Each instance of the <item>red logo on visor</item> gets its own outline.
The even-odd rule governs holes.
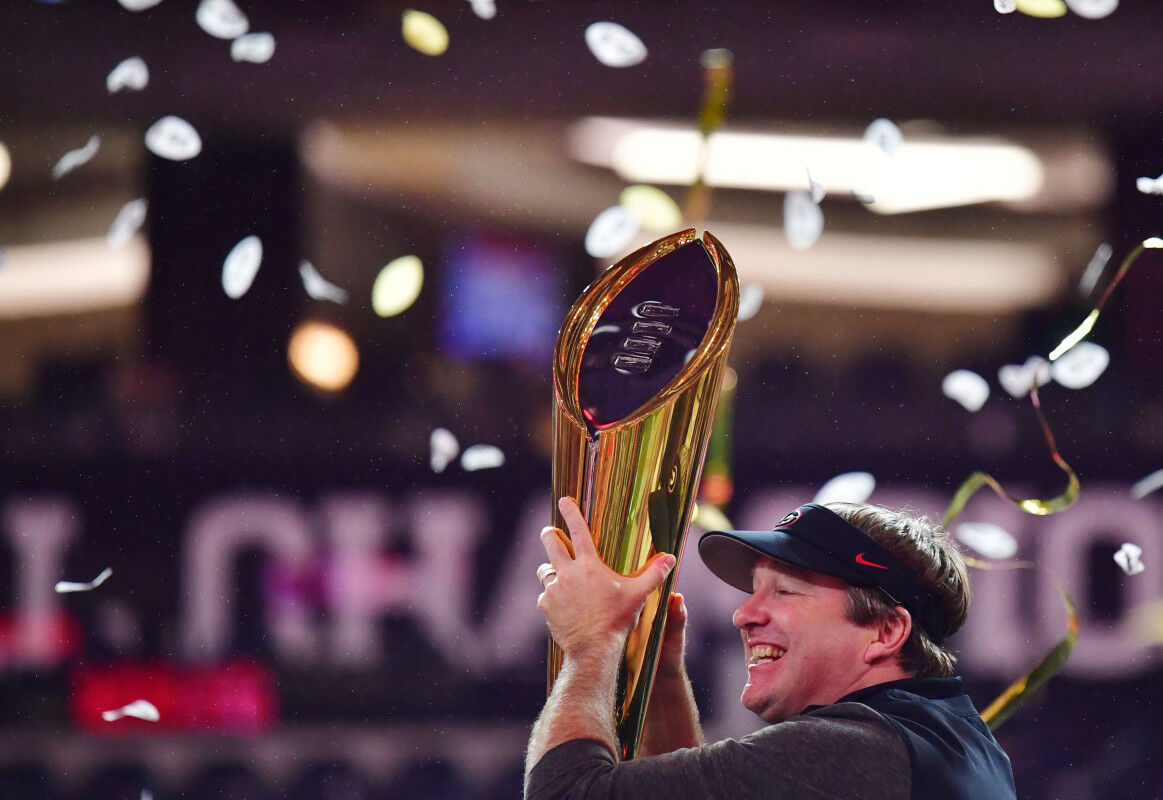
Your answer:
[[[882,565],[869,561],[864,558],[864,553],[860,553],[855,556],[855,561],[859,564],[866,566],[874,567],[887,570],[888,568]]]

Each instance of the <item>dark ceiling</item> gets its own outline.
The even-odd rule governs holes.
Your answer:
[[[931,117],[966,125],[1080,122],[1106,126],[1158,125],[1163,104],[1163,61],[1158,54],[1163,5],[1155,0],[1125,0],[1111,17],[1042,19],[996,12],[990,0],[818,2],[635,3],[498,0],[495,19],[479,20],[465,0],[390,2],[386,0],[237,0],[255,31],[271,31],[277,39],[277,52],[267,65],[237,64],[230,60],[229,43],[212,38],[194,24],[195,0],[168,0],[145,12],[130,13],[113,0],[72,0],[55,4],[10,0],[0,10],[5,42],[1,58],[0,108],[4,123],[89,122],[147,124],[165,113],[186,116],[198,129],[293,128],[318,116],[363,119],[446,117],[550,118],[590,113],[690,116],[696,111],[701,88],[699,55],[705,48],[726,47],[734,53],[737,71],[733,118],[812,120]],[[626,69],[604,68],[589,54],[582,35],[588,23],[607,19],[621,23],[640,35],[651,53],[643,65]],[[423,56],[402,43],[399,14],[409,6],[431,12],[446,24],[452,39],[446,55]],[[143,57],[151,68],[151,83],[144,92],[107,95],[103,78],[114,65],[133,54]]]

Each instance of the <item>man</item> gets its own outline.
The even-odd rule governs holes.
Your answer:
[[[624,644],[648,595],[660,586],[676,560],[660,553],[637,576],[623,577],[602,564],[582,515],[571,499],[559,504],[574,548],[572,557],[558,530],[547,527],[540,536],[550,559],[539,571],[545,589],[537,601],[564,656],[562,669],[530,738],[526,766],[526,799],[569,798],[723,798],[731,800],[797,798],[861,800],[1011,800],[1016,796],[1009,762],[951,673],[954,658],[940,643],[960,627],[967,616],[970,592],[965,564],[947,534],[924,520],[873,506],[852,504],[805,505],[787,515],[773,531],[708,532],[699,542],[699,554],[715,575],[749,594],[732,617],[743,638],[748,677],[741,702],[770,725],[742,739],[704,745],[683,661],[684,606],[677,595],[669,600],[669,617],[639,759],[617,764],[614,725],[615,682]]]

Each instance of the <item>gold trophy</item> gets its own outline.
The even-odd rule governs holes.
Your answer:
[[[693,228],[660,239],[625,257],[595,280],[572,306],[558,335],[553,363],[554,393],[553,525],[566,530],[555,501],[564,496],[575,498],[590,526],[598,553],[613,570],[628,575],[639,571],[656,553],[669,552],[681,559],[682,545],[691,517],[731,338],[738,313],[739,291],[735,267],[723,245],[708,232],[699,240]],[[617,728],[623,759],[632,759],[638,750],[665,623],[666,601],[672,590],[681,560],[661,588],[649,597],[637,626],[629,636],[618,685]],[[562,653],[551,638],[548,671],[550,689],[561,667]]]

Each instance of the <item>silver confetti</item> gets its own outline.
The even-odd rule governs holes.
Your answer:
[[[879,118],[870,123],[863,135],[863,139],[891,157],[896,155],[903,143],[903,136],[899,128],[891,121],[885,118]]]
[[[822,234],[824,223],[823,213],[808,192],[800,191],[787,192],[784,201],[784,231],[789,245],[795,250],[806,250],[813,246]]]
[[[232,249],[224,261],[221,281],[224,292],[232,299],[239,299],[249,290],[261,264],[263,249],[261,241],[258,236],[250,235],[238,242]]]
[[[142,11],[158,5],[163,0],[117,0],[121,5],[128,10],[136,12]]]
[[[148,67],[142,58],[135,56],[124,60],[111,70],[106,79],[107,91],[112,94],[125,89],[133,91],[141,91],[148,85],[149,77]]]
[[[247,33],[249,26],[249,22],[247,18],[231,0],[201,0],[196,12],[196,22],[208,34],[220,39],[233,40]]]
[[[433,472],[440,473],[456,458],[459,452],[459,444],[454,434],[443,428],[436,428],[431,432],[429,440],[430,452],[430,466]]]
[[[955,530],[955,535],[958,540],[984,557],[999,560],[1011,558],[1017,553],[1018,547],[1016,540],[1009,532],[999,526],[990,523],[980,522],[968,522],[958,524]]]
[[[585,238],[585,250],[592,258],[602,259],[610,258],[620,253],[631,244],[641,228],[641,224],[638,215],[624,205],[618,205],[606,209],[597,215],[587,231]]]
[[[994,0],[994,4],[995,10],[1002,14],[1007,14],[1015,12],[1017,8],[1016,0]]]
[[[232,59],[237,62],[247,62],[259,64],[267,63],[273,56],[275,49],[275,40],[272,34],[264,32],[243,34],[232,41],[230,51]]]
[[[101,139],[100,135],[92,135],[84,146],[65,153],[52,168],[52,178],[58,179],[91,160],[100,149]]]
[[[763,286],[757,283],[749,283],[741,287],[738,310],[737,321],[746,321],[755,316],[761,308],[765,294]]]
[[[339,304],[346,303],[349,294],[343,289],[325,280],[318,272],[311,262],[304,260],[299,265],[300,277],[305,290],[312,299],[329,301]]]
[[[129,202],[119,211],[106,235],[106,241],[109,247],[116,249],[120,248],[127,244],[144,223],[147,215],[147,201],[142,197]]]
[[[1067,7],[1077,15],[1089,19],[1099,19],[1110,15],[1118,8],[1119,0],[1065,0]]]
[[[1079,293],[1081,297],[1086,298],[1092,293],[1108,262],[1113,252],[1112,246],[1108,243],[1103,243],[1099,245],[1083,273],[1079,286]]]
[[[1145,567],[1141,560],[1142,550],[1140,547],[1132,543],[1124,543],[1114,555],[1114,560],[1127,575],[1133,575],[1138,574],[1144,571]]]
[[[473,471],[501,467],[505,462],[505,455],[497,446],[479,444],[468,447],[462,454],[460,462],[463,469],[467,471]]]
[[[1110,363],[1110,353],[1100,345],[1084,341],[1077,344],[1053,362],[1050,369],[1052,378],[1061,385],[1070,389],[1081,389],[1091,385],[1100,377]]]
[[[978,411],[988,399],[990,392],[989,384],[983,377],[969,370],[957,370],[948,374],[942,381],[942,391],[945,396],[961,404],[964,408],[972,413]]]
[[[1138,191],[1144,194],[1163,194],[1163,174],[1156,178],[1144,177],[1137,178],[1136,183],[1136,187]]]
[[[81,582],[61,581],[57,582],[54,588],[55,592],[59,594],[91,591],[95,589],[105,582],[112,574],[112,568],[106,568],[91,581],[82,583]]]
[[[1163,487],[1163,469],[1154,472],[1141,479],[1134,484],[1131,489],[1132,496],[1136,499],[1141,499]]]
[[[125,717],[132,717],[152,722],[157,722],[161,718],[158,709],[148,701],[140,699],[115,710],[102,711],[102,718],[109,723]]]
[[[1028,394],[1036,382],[1039,387],[1048,383],[1051,378],[1050,363],[1040,356],[1030,356],[1023,365],[1006,365],[1000,368],[998,374],[998,381],[1011,397],[1019,398]]]
[[[184,161],[195,157],[201,152],[202,144],[200,137],[192,125],[180,117],[169,115],[159,119],[147,130],[144,139],[146,147],[157,156],[176,161]]]
[[[497,12],[495,0],[469,0],[473,11],[479,18],[488,20],[494,18]]]
[[[613,22],[605,21],[593,23],[585,30],[585,40],[591,52],[599,62],[606,66],[617,68],[623,68],[636,65],[644,61],[648,54],[644,43],[633,33],[623,26]]]
[[[820,488],[812,502],[819,504],[831,502],[842,502],[863,503],[870,497],[875,488],[876,482],[874,476],[870,473],[862,471],[855,471],[838,475],[830,479]]]

